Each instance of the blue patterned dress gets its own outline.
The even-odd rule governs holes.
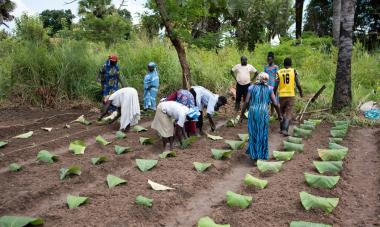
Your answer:
[[[269,120],[268,105],[270,102],[270,96],[272,91],[267,85],[263,84],[255,84],[250,87],[249,90],[251,96],[249,106],[248,128],[249,136],[249,145],[246,152],[252,160],[268,160],[268,130]]]
[[[101,80],[103,87],[102,93],[103,99],[107,96],[111,95],[119,89],[118,77],[119,73],[119,67],[118,65],[112,66],[111,65],[109,60],[107,60],[103,66],[102,72],[104,76],[103,80]],[[111,105],[108,110],[109,113],[115,112],[117,108],[112,105]]]

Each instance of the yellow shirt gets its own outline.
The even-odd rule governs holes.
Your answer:
[[[295,78],[296,80],[295,70],[292,68],[283,68],[278,71],[277,75],[279,83],[278,88],[280,98],[281,97],[294,97],[295,95]]]

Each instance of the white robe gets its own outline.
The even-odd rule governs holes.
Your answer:
[[[109,100],[111,100],[113,105],[121,108],[120,129],[125,129],[129,124],[132,126],[137,124],[140,119],[140,107],[137,90],[131,87],[127,87],[118,90],[109,97]]]

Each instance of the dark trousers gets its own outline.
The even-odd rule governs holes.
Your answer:
[[[247,96],[249,86],[251,85],[249,84],[245,85],[241,85],[238,83],[237,82],[236,89],[236,101],[237,105],[239,102],[239,105],[242,99],[243,101],[244,102]]]

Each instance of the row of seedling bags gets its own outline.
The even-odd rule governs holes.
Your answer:
[[[349,121],[335,121],[335,126],[331,128],[328,149],[318,149],[318,155],[322,161],[314,161],[313,163],[318,172],[321,174],[329,173],[335,176],[317,175],[309,173],[305,173],[305,178],[308,185],[314,188],[331,189],[335,187],[341,177],[337,175],[343,168],[343,160],[346,156],[348,152],[348,148],[341,145],[340,144],[346,135],[349,127]],[[315,209],[321,209],[327,213],[331,213],[338,204],[340,198],[331,198],[315,196],[304,191],[300,192],[301,203],[306,210]],[[330,227],[333,225],[317,223],[309,223],[309,225],[305,222],[305,225],[290,225],[293,226],[308,226]]]
[[[309,120],[300,125],[300,129],[296,135],[301,137],[288,137],[286,142],[284,141],[284,151],[274,151],[273,154],[274,158],[278,161],[267,161],[257,160],[257,166],[258,170],[263,173],[268,172],[272,172],[276,173],[280,171],[284,162],[291,160],[296,152],[303,152],[304,146],[302,143],[302,137],[307,138],[311,135],[311,131],[313,131],[318,123],[322,122],[319,120]],[[253,199],[252,196],[242,195],[229,191],[226,194],[227,205],[231,207],[238,207],[242,209],[249,207],[251,204]],[[266,188],[268,184],[268,180],[261,179],[253,176],[247,173],[243,181],[246,186],[251,187],[256,187],[260,189]],[[208,217],[202,217],[198,222],[198,227],[229,227],[229,224],[216,224],[212,218]],[[308,222],[297,221],[293,221],[291,224],[292,227],[305,226]],[[238,134],[242,141],[248,141],[248,134]],[[231,147],[234,151],[232,144],[235,143],[240,145],[239,141],[226,141]],[[240,150],[244,144],[238,147]]]

